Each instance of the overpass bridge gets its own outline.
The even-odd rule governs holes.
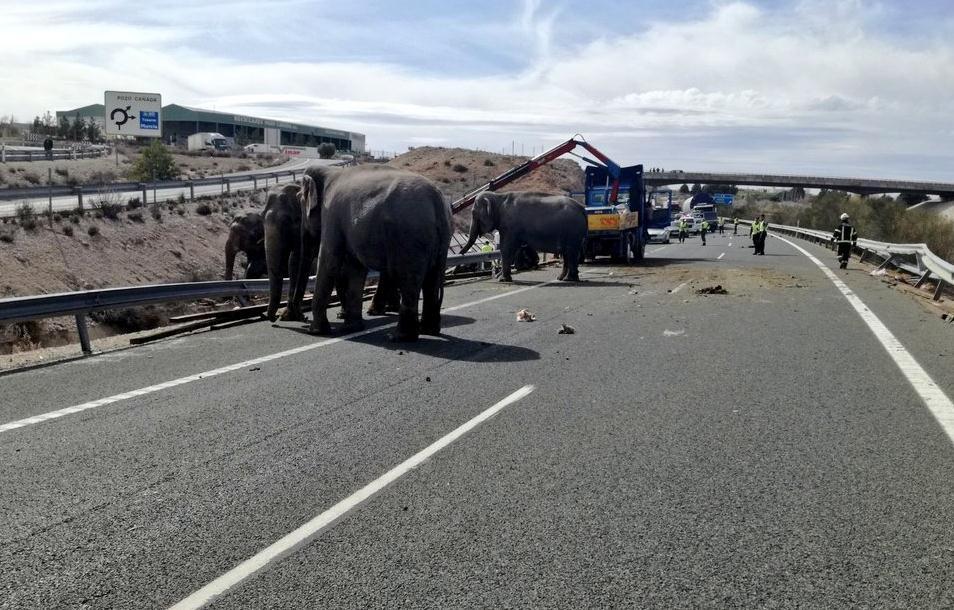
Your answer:
[[[946,183],[926,181],[894,180],[863,178],[849,178],[791,175],[668,171],[645,173],[645,181],[648,186],[661,186],[681,184],[726,184],[742,186],[761,186],[791,188],[795,187],[837,190],[864,195],[891,193],[922,193],[937,195],[946,200],[954,198],[954,183]]]

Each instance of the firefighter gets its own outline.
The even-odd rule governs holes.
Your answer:
[[[688,224],[685,218],[680,218],[677,225],[679,231],[678,235],[679,239],[679,243],[684,243],[688,230]]]
[[[700,228],[700,234],[703,246],[707,245],[706,244],[706,236],[709,229],[709,224],[707,220],[703,219]]]
[[[852,247],[857,243],[857,233],[855,229],[851,224],[847,213],[842,213],[840,217],[841,222],[839,226],[834,230],[832,240],[837,246],[837,254],[841,269],[846,269],[848,261],[850,257]]]

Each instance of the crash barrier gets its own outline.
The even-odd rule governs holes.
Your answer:
[[[86,322],[86,317],[90,312],[141,306],[164,302],[187,301],[205,298],[219,298],[269,293],[268,279],[250,280],[229,280],[150,285],[89,290],[34,296],[0,299],[0,323],[12,323],[74,314],[83,354],[92,354]],[[499,259],[500,251],[458,255],[450,255],[447,259],[447,269]],[[309,280],[307,290],[313,290],[315,279],[313,275]],[[377,278],[379,273],[372,271],[368,274],[369,279]],[[287,294],[289,281],[285,280],[283,289]]]
[[[250,175],[219,176],[178,181],[132,182],[72,186],[62,185],[54,185],[35,187],[0,189],[0,200],[43,200],[74,195],[77,199],[77,208],[83,210],[85,197],[96,195],[105,195],[113,197],[122,194],[135,194],[142,197],[141,202],[147,203],[147,197],[150,192],[156,201],[170,199],[164,192],[160,198],[156,192],[172,189],[182,189],[181,197],[186,197],[184,190],[188,189],[188,198],[193,201],[196,197],[195,187],[220,184],[223,192],[250,188],[257,189],[284,182],[297,180],[304,170],[298,169],[258,173]],[[11,216],[15,213],[10,211]]]
[[[0,146],[0,163],[12,162],[54,160],[64,160],[101,157],[110,154],[110,148],[94,148],[84,149],[54,148],[50,152],[40,149],[12,149],[4,146]]]
[[[891,266],[918,276],[915,287],[919,287],[929,280],[934,280],[937,285],[932,300],[939,300],[945,285],[954,286],[954,263],[949,262],[930,251],[926,244],[895,244],[859,238],[852,251],[863,261],[870,256],[875,256],[883,260],[878,270]],[[783,225],[769,224],[769,232],[782,233],[834,248],[832,232]],[[752,221],[740,219],[739,224],[750,225]],[[914,259],[913,265],[910,258]]]

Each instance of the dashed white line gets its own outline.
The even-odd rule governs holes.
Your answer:
[[[721,260],[725,255],[727,253],[723,252],[717,258],[717,260]]]
[[[307,544],[326,528],[434,455],[508,406],[527,396],[535,389],[532,384],[521,388],[385,473],[353,494],[342,500],[280,539],[201,588],[173,606],[170,610],[184,610],[201,608],[269,565]]]
[[[678,292],[683,288],[687,286],[687,282],[682,283],[672,290],[672,294],[674,294]]]
[[[815,265],[819,267],[845,297],[869,328],[890,356],[916,392],[922,399],[950,440],[954,444],[954,404],[950,399],[893,334],[850,288],[829,268],[806,250],[787,239],[774,235],[773,236],[790,245],[808,257]]]
[[[393,327],[395,323],[375,327],[264,356],[176,379],[110,396],[0,425],[1,433],[115,403],[135,397],[151,394],[162,390],[221,375],[238,370],[317,349]],[[474,306],[558,282],[556,279],[513,290],[467,303],[442,309],[442,312],[449,312]]]

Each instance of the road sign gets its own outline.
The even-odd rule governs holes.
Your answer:
[[[161,137],[161,95],[157,93],[149,93],[105,91],[105,134],[110,135],[121,135],[145,137]]]
[[[734,198],[733,194],[720,193],[716,193],[712,195],[713,200],[716,205],[732,205]]]

